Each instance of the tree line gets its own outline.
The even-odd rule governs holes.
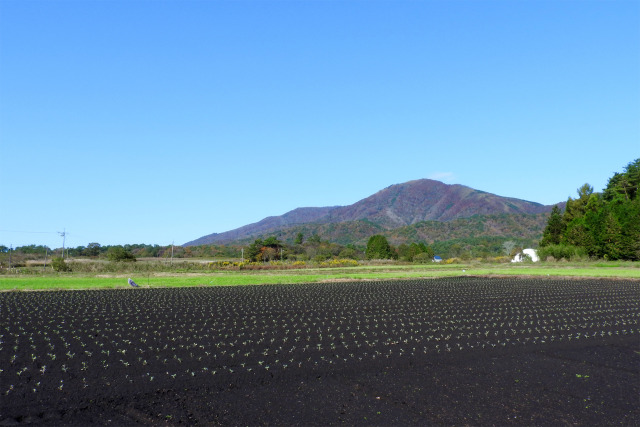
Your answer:
[[[380,235],[370,236],[366,245],[349,244],[345,245],[325,240],[315,233],[307,235],[299,231],[292,242],[281,241],[282,236],[272,236],[256,239],[253,243],[241,245],[204,245],[183,247],[168,245],[164,246],[143,244],[111,245],[101,245],[95,242],[73,248],[65,248],[65,259],[84,257],[119,262],[134,262],[139,258],[224,258],[258,262],[279,261],[306,261],[321,262],[336,258],[357,260],[372,259],[389,259],[407,262],[422,262],[432,260],[435,254],[445,258],[471,259],[513,255],[513,252],[533,245],[528,239],[519,239],[496,236],[483,236],[434,242],[430,244],[417,240],[410,243],[391,244],[386,236]],[[45,246],[29,245],[12,249],[14,266],[24,265],[25,260],[49,258],[61,258],[61,247],[53,250]],[[0,246],[0,265],[8,265],[9,248]]]
[[[235,246],[213,245],[205,245],[189,247],[185,247],[172,245],[128,244],[122,245],[104,245],[94,242],[84,246],[64,248],[64,258],[84,257],[107,258],[110,252],[122,253],[122,251],[129,253],[137,258],[160,258],[173,256],[177,258],[204,257],[228,257],[232,258],[240,256],[240,248]],[[14,254],[41,256],[62,256],[62,248],[51,249],[47,246],[41,245],[31,245],[19,246],[12,249],[4,245],[0,245],[0,254],[7,253],[11,250]]]
[[[606,187],[602,193],[594,192],[592,186],[585,184],[577,190],[578,197],[568,199],[564,213],[557,205],[552,210],[540,242],[540,251],[542,256],[552,256],[557,259],[575,256],[587,256],[600,259],[640,261],[640,159],[637,159],[627,165],[621,173],[616,173],[609,179]]]
[[[345,246],[327,241],[323,241],[317,234],[313,234],[307,238],[300,232],[296,237],[292,245],[285,244],[274,235],[264,239],[256,239],[248,248],[245,255],[247,261],[262,262],[286,260],[293,261],[314,261],[321,262],[332,258],[355,259],[392,259],[412,262],[416,261],[430,261],[434,255],[434,251],[423,242],[414,242],[410,244],[402,244],[396,247],[390,245],[386,237],[381,235],[374,235],[369,238],[366,248],[349,244]]]

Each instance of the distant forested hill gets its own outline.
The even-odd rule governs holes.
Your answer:
[[[450,240],[495,237],[502,241],[511,239],[515,239],[522,242],[529,242],[528,247],[540,240],[548,217],[547,213],[540,214],[516,214],[480,215],[469,218],[462,218],[451,221],[425,221],[402,227],[387,229],[370,221],[362,220],[320,224],[314,223],[297,225],[284,228],[276,228],[268,230],[261,234],[243,239],[234,243],[249,244],[256,238],[264,238],[275,235],[281,242],[292,243],[300,232],[307,239],[315,234],[325,240],[343,245],[353,244],[357,246],[365,246],[369,237],[375,234],[384,235],[392,245],[415,242],[424,242],[428,244]]]
[[[254,239],[274,235],[284,242],[292,242],[299,233],[307,236],[318,235],[324,240],[342,244],[364,244],[370,235],[379,234],[387,235],[391,243],[397,244],[419,240],[429,242],[459,238],[473,238],[481,236],[518,237],[525,239],[540,239],[547,216],[553,207],[518,199],[499,196],[460,185],[449,185],[438,181],[423,179],[390,186],[349,206],[299,208],[279,216],[268,217],[258,222],[225,232],[210,234],[186,243],[185,246],[209,244],[228,244],[250,242]]]

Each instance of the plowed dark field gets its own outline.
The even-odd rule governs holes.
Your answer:
[[[581,280],[510,278],[451,278],[447,279],[265,286],[0,293],[0,425],[136,425],[180,424],[269,425],[640,425],[640,282],[620,280]]]

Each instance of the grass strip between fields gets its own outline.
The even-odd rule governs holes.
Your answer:
[[[519,266],[495,267],[491,266],[469,267],[457,265],[444,268],[399,268],[395,266],[342,269],[285,270],[268,272],[235,272],[156,274],[133,273],[101,276],[66,274],[55,275],[29,276],[12,275],[0,276],[0,291],[23,290],[53,290],[130,288],[126,279],[130,277],[141,287],[232,286],[236,285],[289,284],[328,281],[408,279],[465,276],[517,276],[611,278],[640,279],[640,269],[636,265],[623,267],[595,266]]]

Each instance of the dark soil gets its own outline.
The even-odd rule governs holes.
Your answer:
[[[443,281],[307,285],[291,287],[263,287],[109,291],[38,293],[13,293],[0,296],[0,425],[156,425],[160,424],[255,425],[640,425],[640,333],[638,329],[640,292],[638,282],[586,281],[571,285],[555,280],[460,279]],[[309,342],[309,349],[285,350],[293,342]],[[427,343],[426,336],[441,337]]]

